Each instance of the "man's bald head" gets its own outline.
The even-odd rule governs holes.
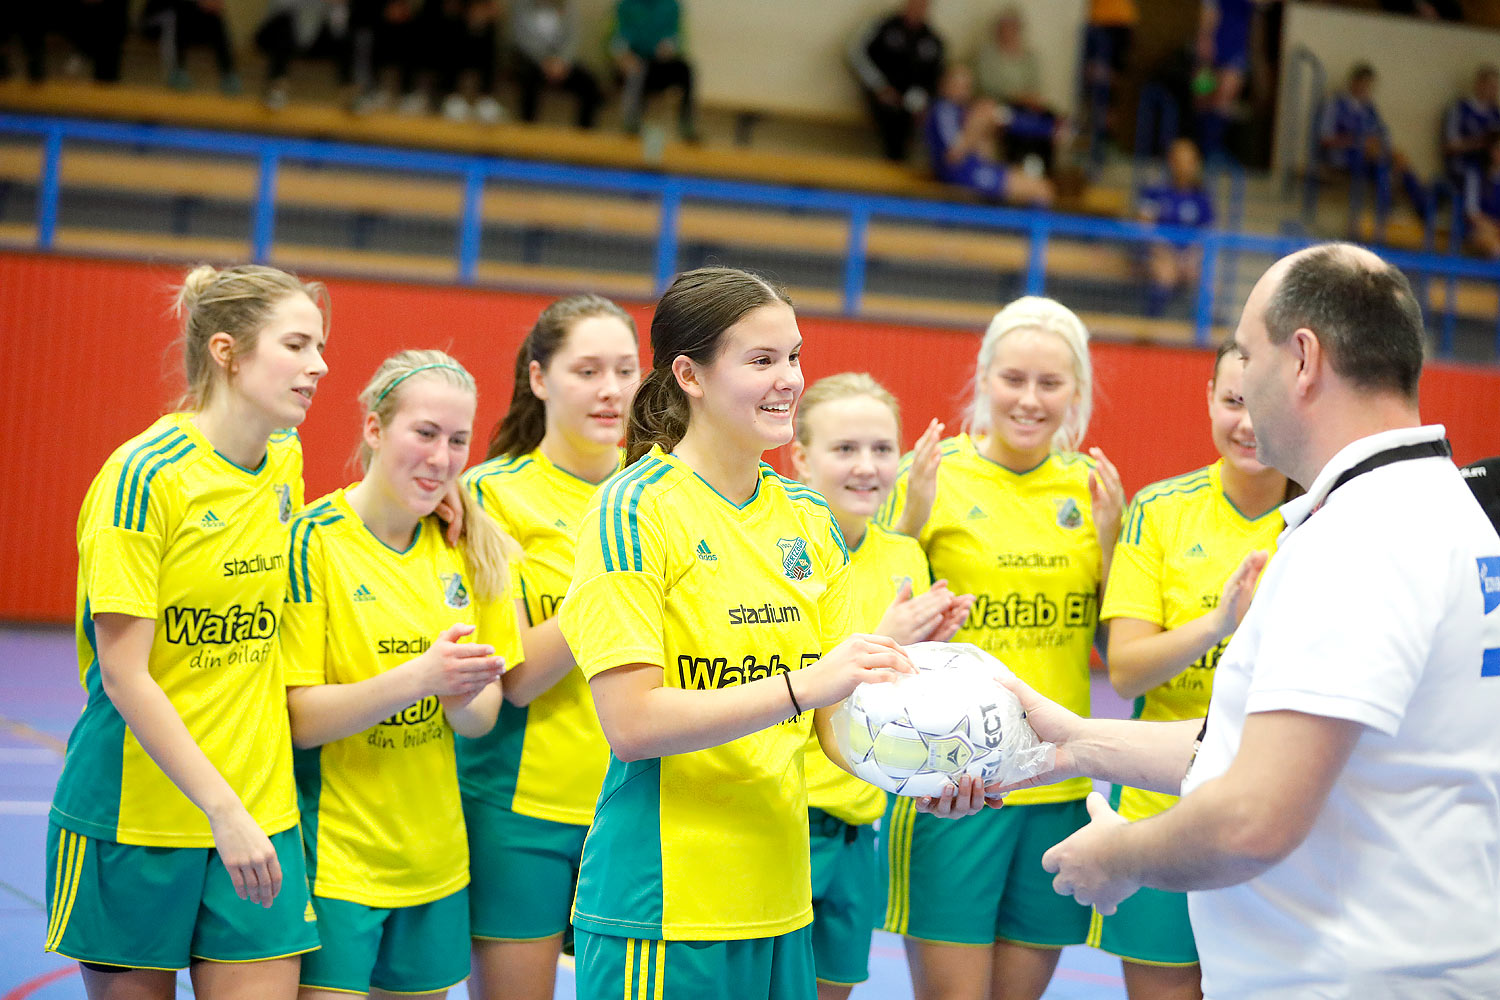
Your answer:
[[[1406,277],[1371,251],[1351,244],[1334,243],[1308,248],[1277,262],[1262,280],[1272,286],[1265,307],[1265,327],[1271,344],[1283,344],[1299,328],[1315,332],[1334,372],[1361,389],[1396,393],[1408,400],[1416,400],[1425,340],[1420,309]]]

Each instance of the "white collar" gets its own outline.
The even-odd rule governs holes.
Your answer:
[[[1419,427],[1388,430],[1355,440],[1336,453],[1319,472],[1307,493],[1283,505],[1280,510],[1289,532],[1299,525],[1326,499],[1338,476],[1368,458],[1387,449],[1443,439],[1447,434],[1443,425],[1424,425]]]

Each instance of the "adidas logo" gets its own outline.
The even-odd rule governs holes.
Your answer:
[[[375,600],[375,596],[366,585],[362,584],[353,592],[353,600],[357,602],[363,602]]]
[[[567,522],[560,518],[559,518],[554,521],[554,526],[565,531],[568,530],[568,526]]]
[[[1189,558],[1206,558],[1207,555],[1201,544],[1196,544],[1187,551],[1186,556]]]
[[[705,540],[700,539],[695,549],[696,554],[698,559],[704,561],[717,561],[718,558],[709,548]]]
[[[216,516],[211,509],[205,513],[200,522],[202,527],[206,529],[216,529],[224,526],[224,522]]]
[[[983,519],[987,518],[987,515],[977,504],[971,508],[967,515],[967,519]]]

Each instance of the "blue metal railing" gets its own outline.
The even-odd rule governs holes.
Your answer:
[[[37,194],[36,248],[53,250],[57,231],[65,141],[193,152],[250,159],[259,165],[251,210],[250,259],[268,261],[274,245],[278,170],[284,161],[449,176],[464,183],[454,256],[454,280],[473,285],[481,263],[482,197],[485,185],[494,182],[568,188],[654,198],[661,208],[654,255],[655,287],[663,290],[677,271],[680,243],[677,223],[682,203],[688,199],[846,217],[849,225],[843,272],[842,313],[858,316],[866,283],[868,225],[875,219],[1020,233],[1029,241],[1024,286],[1028,293],[1043,293],[1047,282],[1047,244],[1054,237],[1141,245],[1162,241],[1201,248],[1202,273],[1193,315],[1197,343],[1207,345],[1215,323],[1229,321],[1231,308],[1215,290],[1222,267],[1242,254],[1280,256],[1310,244],[1308,239],[1158,226],[1128,220],[1104,219],[1005,207],[940,202],[447,153],[390,149],[342,143],[0,113],[0,134],[40,137],[43,154]],[[1381,249],[1382,256],[1399,267],[1437,279],[1482,281],[1500,287],[1500,262]],[[1444,304],[1442,350],[1452,351],[1455,295],[1449,293]],[[1500,355],[1500,308],[1496,311],[1496,353]]]

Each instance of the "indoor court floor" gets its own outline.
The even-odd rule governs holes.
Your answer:
[[[60,768],[64,741],[84,701],[74,658],[72,630],[66,628],[0,626],[0,1000],[80,1000],[84,995],[76,964],[42,951],[46,928],[43,859],[47,808]],[[1045,1000],[1113,1000],[1124,996],[1118,960],[1090,948],[1067,948]],[[900,938],[877,932],[871,958],[871,980],[854,990],[854,1000],[898,1000],[912,996]],[[1123,716],[1129,709],[1096,675],[1094,689],[1096,713]],[[569,999],[574,995],[571,968],[560,968],[556,997]],[[186,973],[179,976],[179,994],[192,995]],[[468,996],[461,986],[448,994],[455,1000]]]

